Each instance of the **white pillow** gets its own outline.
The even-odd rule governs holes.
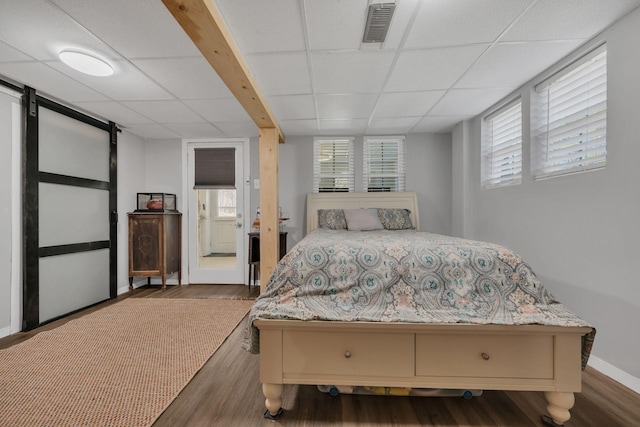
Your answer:
[[[380,230],[384,229],[377,212],[376,208],[372,208],[368,209],[343,209],[347,225],[347,229],[351,231],[363,231]]]

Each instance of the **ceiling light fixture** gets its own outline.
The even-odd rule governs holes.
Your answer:
[[[383,43],[386,37],[395,8],[395,3],[377,3],[369,6],[363,39],[363,43]]]
[[[104,60],[92,54],[84,52],[72,50],[64,50],[59,53],[59,57],[61,61],[70,67],[82,73],[94,76],[109,76],[114,74],[114,70],[112,66]]]

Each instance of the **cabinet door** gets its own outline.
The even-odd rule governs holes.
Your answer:
[[[155,272],[159,274],[161,267],[161,253],[160,240],[162,227],[161,216],[152,215],[138,215],[130,217],[130,227],[131,237],[130,241],[131,249],[131,264],[130,266],[131,272]]]

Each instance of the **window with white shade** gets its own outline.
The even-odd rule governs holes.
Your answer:
[[[353,192],[355,189],[355,178],[354,145],[353,138],[314,138],[314,163],[313,192]]]
[[[481,172],[483,188],[490,188],[521,183],[522,171],[522,115],[521,100],[518,99],[506,105],[484,118],[482,142],[482,161]]]
[[[401,192],[405,190],[405,141],[404,137],[365,137],[363,149],[363,190],[369,192]]]
[[[537,179],[596,169],[605,167],[607,146],[607,59],[606,44],[581,58],[535,87],[535,93],[533,99],[533,121],[532,172]]]

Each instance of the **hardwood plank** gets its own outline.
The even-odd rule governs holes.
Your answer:
[[[247,321],[243,321],[158,419],[153,427],[241,426],[245,427],[276,425],[288,427],[311,426],[362,426],[366,427],[399,426],[541,426],[540,417],[545,411],[546,403],[542,392],[523,392],[484,391],[483,395],[467,400],[460,397],[407,397],[350,395],[344,394],[334,398],[312,386],[285,385],[283,396],[283,406],[285,413],[275,424],[264,419],[264,401],[259,380],[259,356],[246,352],[240,346]],[[576,402],[566,427],[616,427],[640,425],[640,395],[614,381],[589,366],[583,373],[583,393],[576,394]],[[245,297],[248,288],[243,285],[190,285],[186,286],[169,286],[165,292],[158,286],[146,286],[109,301],[28,332],[0,339],[0,348],[6,348],[39,333],[126,298],[228,298]]]

